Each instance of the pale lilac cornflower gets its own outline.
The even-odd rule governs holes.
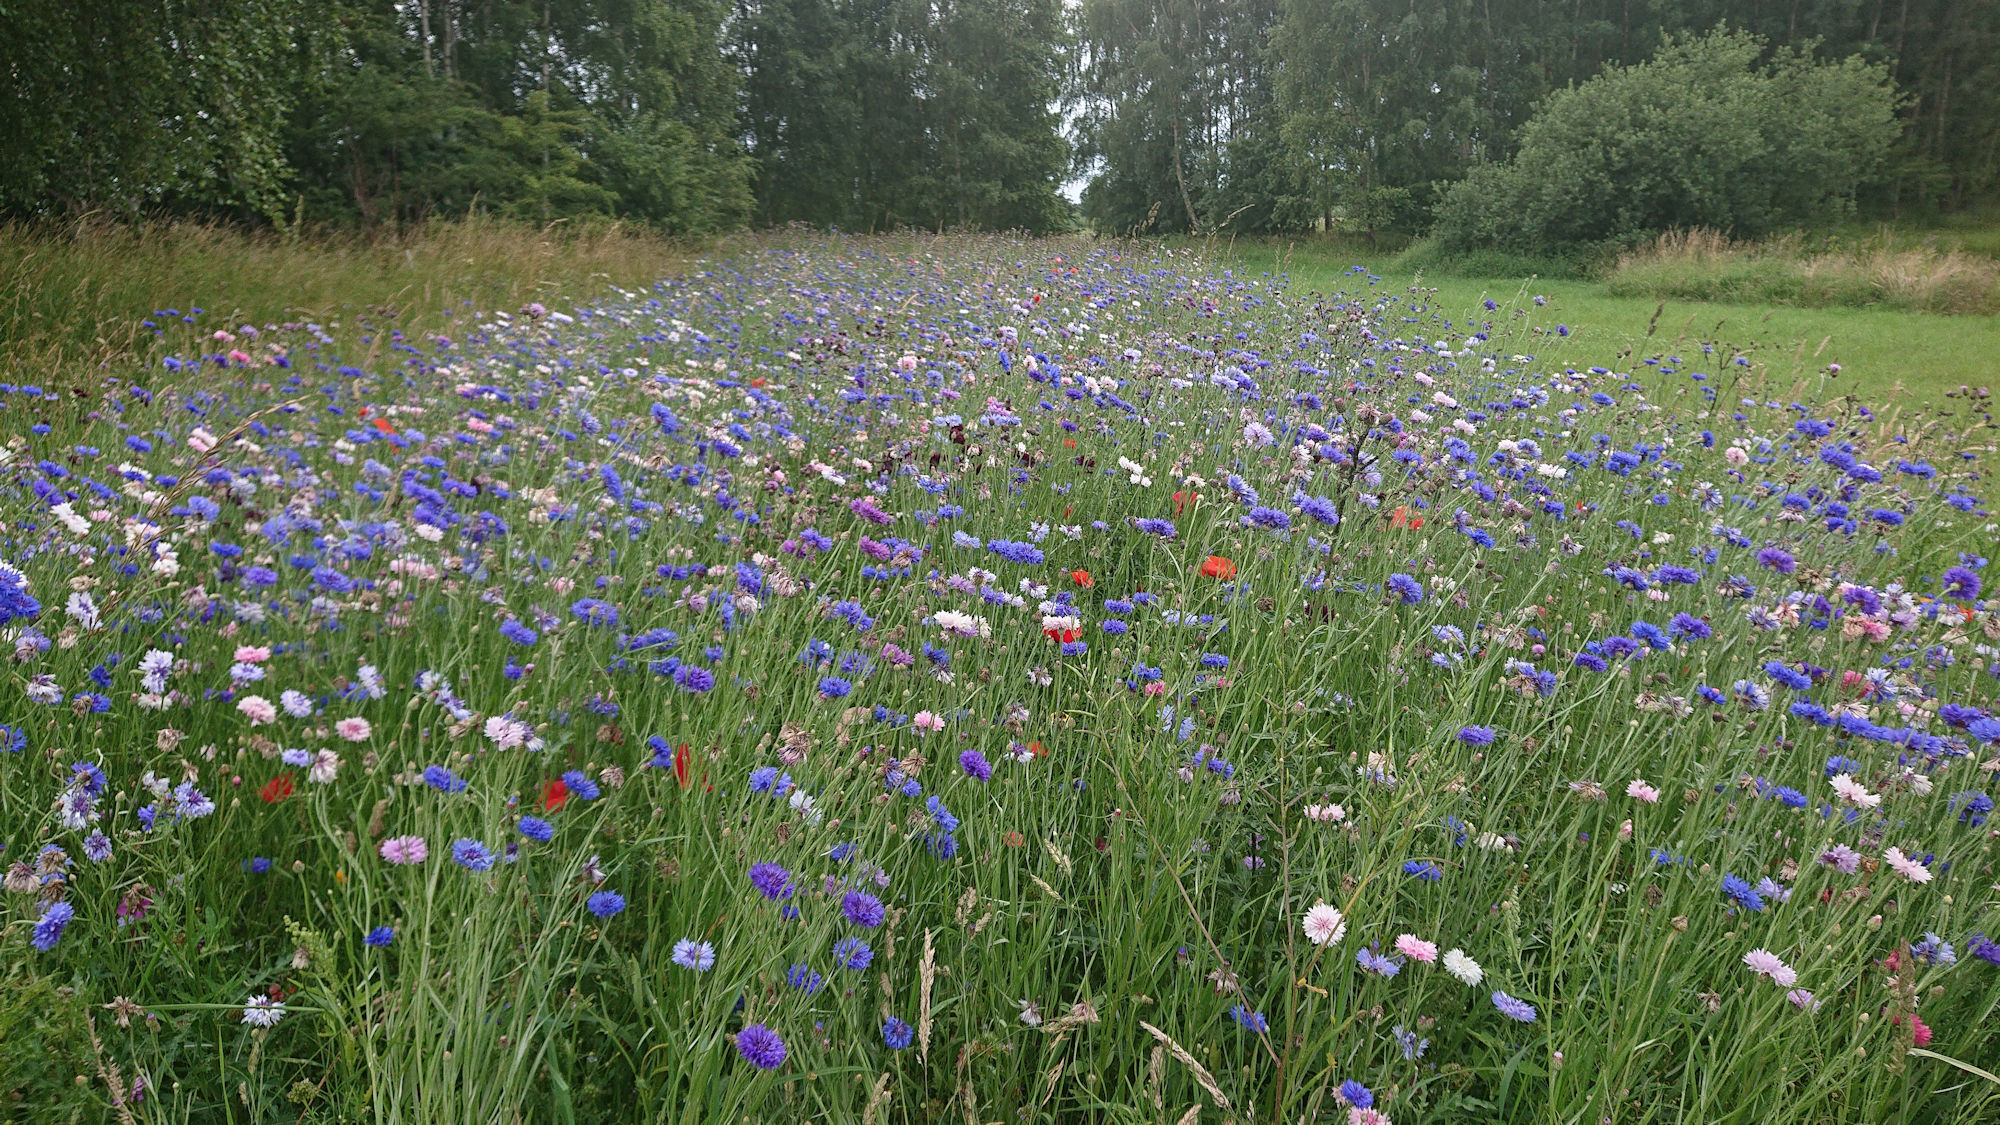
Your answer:
[[[716,958],[713,944],[684,938],[676,942],[672,950],[671,959],[675,964],[699,973],[708,971],[713,968]]]
[[[1518,1022],[1531,1023],[1538,1017],[1533,1006],[1527,1002],[1510,996],[1503,991],[1495,991],[1491,997],[1492,1003],[1505,1016]]]
[[[1846,845],[1837,843],[1819,856],[1818,862],[1848,875],[1856,874],[1859,867],[1860,855]]]
[[[264,996],[252,995],[245,1001],[241,1023],[261,1029],[267,1029],[276,1025],[286,1014],[286,1008],[283,1001]]]
[[[1787,965],[1776,955],[1766,950],[1759,948],[1750,951],[1743,956],[1742,962],[1754,972],[1770,980],[1779,987],[1789,988],[1796,983],[1797,977],[1795,970]]]
[[[248,695],[237,701],[236,709],[248,719],[252,726],[267,724],[275,720],[278,711],[269,701],[258,695]]]

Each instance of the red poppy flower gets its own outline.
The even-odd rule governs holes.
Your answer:
[[[1177,491],[1172,494],[1174,505],[1174,513],[1176,517],[1182,516],[1188,506],[1198,503],[1201,498],[1201,493],[1191,491]]]
[[[378,418],[373,420],[373,426],[379,431],[385,434],[394,435],[398,432],[395,429],[386,419]]]
[[[1070,572],[1071,579],[1079,587],[1088,588],[1094,586],[1094,581],[1088,570],[1078,569]]]
[[[1078,636],[1078,629],[1064,629],[1046,628],[1044,632],[1045,636],[1060,643],[1067,644],[1075,641]]]
[[[543,809],[550,812],[558,811],[565,805],[569,794],[567,785],[562,779],[558,778],[546,783],[543,798]]]
[[[1211,554],[1202,563],[1198,573],[1202,576],[1225,580],[1233,579],[1237,571],[1236,565],[1226,557]]]
[[[674,775],[681,788],[685,789],[690,784],[691,751],[688,744],[682,743],[675,748],[673,759],[673,767]]]
[[[1400,506],[1392,510],[1391,521],[1391,527],[1403,528],[1420,529],[1424,526],[1425,520],[1423,516],[1413,514],[1405,507]]]
[[[293,776],[288,772],[277,776],[260,788],[259,795],[265,803],[276,803],[294,792]]]

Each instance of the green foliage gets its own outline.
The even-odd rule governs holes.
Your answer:
[[[1450,193],[1440,213],[1437,237],[1447,251],[1491,247],[1521,251],[1567,251],[1603,242],[1630,242],[1673,228],[1710,227],[1748,238],[1849,212],[1857,194],[1879,171],[1895,138],[1894,97],[1885,69],[1854,58],[1828,63],[1782,48],[1762,63],[1763,42],[1745,33],[1723,30],[1704,37],[1672,40],[1646,64],[1610,68],[1584,85],[1554,95],[1522,131],[1520,150],[1508,161],[1482,165]]]
[[[0,979],[0,1061],[0,1120],[12,1121],[17,1108],[34,1106],[43,1121],[82,1119],[85,1111],[101,1105],[102,1085],[95,1090],[75,1080],[94,1071],[91,1046],[80,1007],[70,989],[60,987],[48,977],[35,975],[16,961]]]
[[[0,62],[11,97],[0,102],[0,215],[99,208],[126,217],[157,209],[197,210],[234,216],[274,218],[282,207],[288,175],[280,137],[294,95],[283,79],[289,27],[314,11],[308,0],[246,0],[224,4],[106,0],[75,4],[46,0],[9,7]]]

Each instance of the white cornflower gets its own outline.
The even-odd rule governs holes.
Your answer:
[[[1442,959],[1443,966],[1451,975],[1469,987],[1478,986],[1483,978],[1483,970],[1479,964],[1460,949],[1455,948],[1446,952]]]

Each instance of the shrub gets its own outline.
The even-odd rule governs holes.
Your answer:
[[[1849,212],[1856,191],[1878,171],[1896,134],[1894,89],[1885,69],[1855,57],[1834,62],[1782,48],[1765,60],[1762,39],[1722,28],[1704,37],[1669,39],[1654,58],[1638,65],[1609,68],[1588,82],[1553,95],[1523,128],[1519,150],[1509,161],[1481,166],[1450,192],[1441,208],[1437,236],[1446,253],[1489,247],[1548,254],[1607,242],[1631,245],[1667,229],[1709,227],[1737,237],[1757,237],[1785,227],[1828,221]]]

